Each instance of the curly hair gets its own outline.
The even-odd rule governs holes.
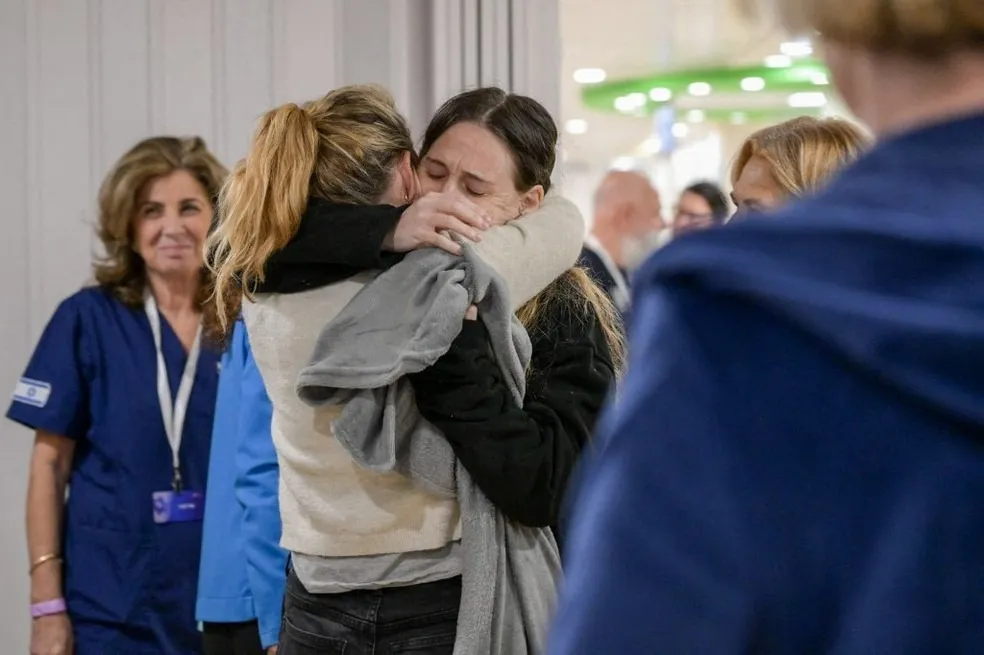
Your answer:
[[[133,247],[134,221],[140,197],[152,181],[180,170],[187,171],[202,185],[214,208],[222,185],[227,175],[227,170],[207,148],[203,139],[196,137],[179,138],[166,136],[159,136],[146,139],[136,144],[120,158],[105,178],[99,190],[98,203],[99,215],[97,233],[106,254],[93,263],[93,272],[96,283],[108,291],[125,305],[132,307],[142,307],[147,283],[145,263]],[[213,323],[208,315],[214,312],[214,306],[207,301],[212,289],[211,274],[203,267],[197,303],[203,314],[205,326]]]

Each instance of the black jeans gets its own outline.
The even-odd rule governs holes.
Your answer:
[[[289,575],[286,588],[284,612],[278,655],[389,655],[393,654],[422,655],[452,655],[461,593],[461,577],[421,585],[333,594],[309,594],[292,571]]]
[[[205,655],[264,655],[265,652],[261,645],[258,625],[256,621],[241,623],[203,623],[203,645]]]

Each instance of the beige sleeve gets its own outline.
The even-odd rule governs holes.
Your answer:
[[[502,276],[509,289],[514,308],[518,308],[541,291],[576,263],[582,248],[586,227],[583,216],[574,203],[558,195],[547,195],[537,210],[502,226],[492,228],[484,233],[482,241],[473,245],[477,254]]]

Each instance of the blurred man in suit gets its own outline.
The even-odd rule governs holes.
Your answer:
[[[603,179],[594,196],[594,218],[592,230],[580,257],[579,262],[608,293],[621,312],[627,312],[630,297],[628,279],[629,272],[644,259],[649,252],[660,244],[666,227],[662,218],[659,194],[647,178],[638,172],[611,171]]]

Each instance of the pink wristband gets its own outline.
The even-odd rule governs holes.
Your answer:
[[[41,617],[64,613],[68,610],[64,598],[60,598],[32,604],[30,608],[32,618],[36,619]]]

